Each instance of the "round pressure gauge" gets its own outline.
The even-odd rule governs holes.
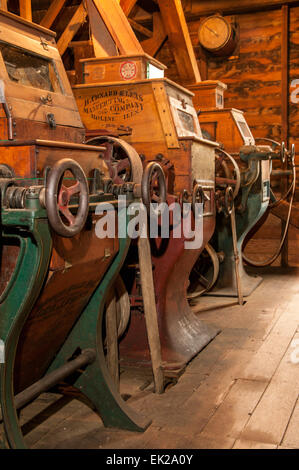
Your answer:
[[[235,31],[231,24],[223,17],[219,15],[215,15],[209,17],[202,21],[199,27],[198,34],[200,43],[203,48],[216,55],[227,55],[231,53],[236,45]]]

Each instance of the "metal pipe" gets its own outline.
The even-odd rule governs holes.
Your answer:
[[[45,392],[80,368],[94,362],[96,357],[96,352],[92,349],[86,349],[77,357],[75,359],[68,362],[39,380],[33,384],[23,391],[16,395],[14,400],[16,409],[20,409],[33,400],[39,396],[40,394]]]

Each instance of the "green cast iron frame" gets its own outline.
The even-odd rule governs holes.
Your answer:
[[[17,412],[14,402],[13,375],[17,346],[22,329],[33,307],[39,296],[48,272],[50,259],[52,251],[52,239],[47,217],[47,212],[39,206],[36,200],[31,200],[31,208],[16,210],[2,208],[2,237],[17,239],[20,244],[20,251],[14,272],[7,287],[0,298],[0,338],[4,341],[5,349],[5,362],[0,365],[0,398],[5,434],[0,440],[0,448],[27,448],[25,443],[18,420]],[[105,361],[102,338],[102,322],[106,295],[117,276],[128,251],[130,241],[128,237],[119,239],[119,250],[98,286],[94,292],[49,368],[47,373],[54,371],[64,364],[73,354],[76,349],[93,349],[96,354],[96,360],[91,364],[87,365],[72,385],[88,398],[99,413],[105,426],[121,428],[140,432],[145,430],[149,425],[150,421],[135,413],[121,398],[108,372]],[[90,204],[90,210],[94,210],[96,204]],[[128,215],[125,222],[128,223]]]

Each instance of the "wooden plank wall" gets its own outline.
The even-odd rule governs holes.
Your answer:
[[[236,59],[213,58],[210,56],[207,61],[207,79],[215,80],[219,79],[228,85],[225,97],[225,106],[238,108],[246,111],[246,117],[255,135],[261,137],[270,137],[279,140],[281,132],[281,10],[251,13],[234,16],[239,26],[240,41],[237,50]],[[172,79],[179,81],[179,76],[173,60],[168,58],[170,51],[164,47],[157,58],[165,62],[169,69],[166,74]],[[198,59],[200,55],[200,48],[197,33],[200,20],[188,22],[191,38]],[[229,20],[233,17],[225,17]]]
[[[234,17],[238,23],[240,40],[236,52],[236,57],[227,59],[207,57],[207,79],[215,80],[219,79],[228,85],[225,97],[225,106],[238,108],[244,110],[248,122],[256,137],[269,137],[280,141],[281,135],[281,39],[282,14],[281,9],[241,14]],[[289,62],[289,85],[293,79],[299,79],[299,7],[290,7]],[[171,50],[166,42],[156,58],[168,66],[166,74],[169,78],[178,82],[180,81],[179,76]],[[289,102],[290,143],[295,142],[299,155],[299,104]],[[200,49],[197,32],[201,20],[196,20],[188,23],[189,30],[198,61],[200,66]],[[290,88],[290,96],[294,88]],[[233,17],[229,16],[225,18],[231,19]]]
[[[206,68],[200,64],[201,49],[198,42],[198,30],[200,19],[188,22],[190,34],[203,78],[214,80],[220,80],[227,84],[228,88],[225,94],[225,106],[242,109],[255,137],[268,137],[281,141],[282,127],[281,64],[282,12],[280,8],[274,10],[246,13],[233,16],[225,16],[229,20],[234,18],[239,26],[239,44],[235,53],[236,57],[228,59],[208,57]],[[289,75],[290,97],[294,88],[290,87],[292,80],[299,79],[299,6],[289,8]],[[249,251],[253,253],[257,251],[262,247],[264,253],[271,255],[277,246],[280,235],[280,222],[273,215],[257,233]],[[289,98],[289,144],[296,143],[296,164],[299,165],[299,103],[292,103]],[[166,43],[156,58],[170,67],[165,74],[171,79],[179,82],[179,75],[168,43]],[[292,228],[289,232],[289,265],[299,265],[299,233],[297,229]],[[297,200],[299,200],[299,180],[297,182]],[[299,100],[299,84],[298,89],[298,102]]]
[[[299,6],[290,9],[290,41],[289,64],[289,75],[290,85],[293,80],[299,80]],[[297,155],[299,152],[299,102],[295,103],[289,102],[289,129],[290,141],[295,143],[296,147]],[[291,93],[296,89],[291,88]],[[299,98],[299,92],[297,96]]]

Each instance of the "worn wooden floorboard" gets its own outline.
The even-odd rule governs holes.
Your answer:
[[[289,340],[288,346],[285,351],[284,355],[273,375],[262,397],[244,429],[241,434],[242,439],[250,440],[278,445],[282,444],[283,439],[292,417],[298,397],[299,391],[299,370],[298,363],[293,363],[292,356],[293,349],[291,345],[292,339],[299,338],[299,335],[293,335]]]
[[[152,425],[143,433],[134,433],[121,430],[105,429],[99,416],[84,404],[75,399],[61,398],[57,395],[44,394],[21,412],[21,421],[28,446],[35,448],[64,448],[149,449],[160,448],[213,449],[217,448],[254,449],[299,448],[299,404],[298,400],[299,382],[299,352],[296,357],[294,340],[299,342],[298,324],[299,310],[299,269],[282,269],[275,267],[260,270],[265,280],[247,300],[244,306],[237,305],[235,299],[210,297],[203,297],[192,309],[202,320],[220,327],[222,332],[199,354],[188,365],[185,372],[174,386],[170,384],[163,395],[152,394],[152,377],[150,372],[122,371],[120,383],[121,392],[131,407],[152,419]]]

